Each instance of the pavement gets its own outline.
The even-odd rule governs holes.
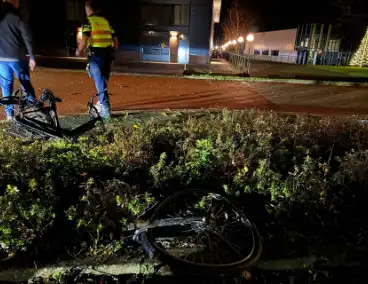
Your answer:
[[[188,64],[188,65],[172,63],[154,62],[147,62],[137,61],[122,63],[118,65],[113,65],[113,71],[115,72],[131,74],[150,74],[174,76],[182,76],[185,69],[193,71],[197,73],[223,75],[233,76],[238,73],[224,60],[215,60],[210,64]],[[37,64],[41,67],[62,69],[85,70],[87,62],[86,58],[67,57],[60,57],[36,56]]]
[[[292,113],[302,113],[322,115],[360,115],[365,116],[368,112],[367,88],[359,87],[350,87],[323,85],[311,85],[238,81],[200,80],[178,77],[135,76],[131,75],[115,74],[110,79],[109,88],[112,110],[118,112],[126,110],[130,111],[167,110],[181,110],[220,109],[224,108],[233,109],[246,109],[255,108],[263,110],[271,110]],[[32,82],[35,88],[49,88],[64,101],[57,106],[60,114],[72,114],[85,113],[89,97],[95,93],[94,82],[87,76],[86,72],[72,72],[68,70],[39,69],[32,73]]]

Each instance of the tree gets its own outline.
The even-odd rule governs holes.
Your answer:
[[[361,19],[367,19],[368,15],[367,14],[363,14],[360,12],[365,10],[365,7],[360,2],[356,2],[356,0],[330,0],[330,3],[338,9],[339,16],[338,20],[343,23],[346,22],[352,21],[360,18]]]
[[[366,31],[366,32],[357,51],[354,55],[350,63],[351,66],[368,67],[368,27]]]
[[[221,25],[224,33],[224,37],[225,41],[237,40],[240,36],[245,36],[249,31],[251,27],[255,20],[248,12],[247,14],[247,9],[241,4],[239,0],[233,0],[231,7],[228,10],[227,17],[223,24]]]

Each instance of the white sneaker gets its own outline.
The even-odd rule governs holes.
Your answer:
[[[104,105],[103,105],[99,102],[97,102],[94,106],[99,114],[101,118],[106,119],[110,118],[111,117],[110,112],[110,110],[108,106]]]

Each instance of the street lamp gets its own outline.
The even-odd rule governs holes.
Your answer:
[[[248,50],[247,65],[247,73],[249,76],[250,72],[250,44]],[[246,38],[246,39],[248,43],[248,44],[254,41],[255,38],[253,34],[248,34]]]
[[[234,45],[237,43],[236,40],[233,40],[232,43]]]
[[[254,35],[253,34],[249,34],[246,38],[247,41],[249,42],[253,42],[254,40]]]
[[[237,41],[239,42],[239,47],[238,52],[239,56],[242,52],[243,48],[242,44],[243,46],[244,38],[241,36],[240,36]]]

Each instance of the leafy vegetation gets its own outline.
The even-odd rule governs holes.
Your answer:
[[[64,141],[25,143],[0,134],[0,258],[18,259],[41,259],[51,251],[60,257],[67,254],[79,257],[89,256],[102,261],[112,257],[128,253],[131,249],[124,241],[123,235],[127,221],[140,215],[161,196],[186,187],[202,187],[227,194],[255,220],[264,239],[266,257],[276,257],[302,255],[326,244],[333,245],[349,244],[360,245],[367,241],[368,225],[365,209],[368,198],[368,127],[356,121],[332,118],[295,117],[252,111],[224,112],[216,114],[209,113],[201,117],[184,119],[177,118],[167,122],[150,121],[145,123],[126,126],[124,119],[111,122],[106,133],[81,137],[75,145]]]

